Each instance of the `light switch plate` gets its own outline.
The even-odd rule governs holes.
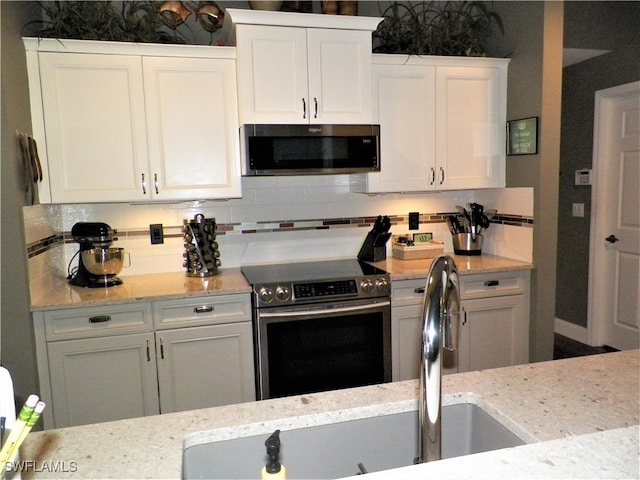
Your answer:
[[[419,229],[419,212],[410,212],[409,215],[409,230],[415,230]]]
[[[572,206],[572,216],[575,217],[584,217],[584,203],[573,203]]]
[[[150,230],[150,240],[151,244],[160,244],[164,243],[163,226],[162,224],[152,224],[149,226]]]

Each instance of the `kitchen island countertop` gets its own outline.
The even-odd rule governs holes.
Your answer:
[[[639,398],[639,350],[634,350],[452,375],[443,378],[444,404],[475,402],[530,444],[523,446],[407,467],[388,472],[372,473],[373,478],[557,478],[638,478]],[[225,438],[269,433],[278,428],[283,430],[417,409],[417,381],[406,381],[366,387],[255,402],[54,430],[31,433],[21,449],[21,457],[31,467],[22,472],[22,478],[180,478],[183,446]],[[51,465],[57,466],[57,471],[51,471]]]

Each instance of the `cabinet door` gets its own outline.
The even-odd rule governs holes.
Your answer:
[[[165,413],[237,403],[255,400],[252,329],[250,321],[240,323],[168,330],[156,333],[158,372],[161,412]]]
[[[321,124],[368,124],[372,122],[371,51],[371,33],[367,31],[359,31],[311,28],[307,29],[309,86],[309,122]]]
[[[149,180],[146,186],[155,200],[229,198],[241,196],[235,63],[233,59],[188,58],[165,57],[143,57],[148,144],[150,159]]]
[[[509,296],[461,301],[462,315],[461,322],[459,368],[461,372],[502,367],[526,363],[528,362],[528,306],[524,295]]]
[[[141,60],[136,56],[39,53],[44,123],[48,156],[47,160],[52,203],[107,202],[145,200],[141,180],[148,162]]]
[[[367,192],[392,192],[433,190],[435,186],[435,67],[408,65],[374,65],[373,72],[375,100],[374,121],[381,125],[381,172],[366,174]]]
[[[241,124],[263,124],[267,123],[286,124],[308,123],[309,114],[308,95],[306,28],[246,25],[237,25],[236,30],[237,37],[239,108]]]
[[[392,375],[393,381],[399,381],[419,378],[421,350],[422,311],[423,307],[425,279],[418,279],[414,280],[398,281],[392,283]],[[458,351],[445,351],[443,353],[443,374],[458,373]]]
[[[145,416],[159,413],[155,357],[153,334],[144,333],[97,338],[51,342],[47,344],[52,395],[51,399],[55,428]]]
[[[505,187],[504,159],[504,142],[505,130],[504,105],[506,101],[506,89],[501,86],[501,72],[499,68],[465,67],[437,67],[436,86],[437,90],[436,109],[437,113],[436,134],[437,180],[438,189],[447,190],[456,189]]]

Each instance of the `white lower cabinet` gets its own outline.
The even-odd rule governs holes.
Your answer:
[[[157,377],[153,339],[153,333],[145,333],[54,342],[47,345],[49,369],[49,377],[51,381],[51,400],[47,402],[49,407],[53,411],[54,425],[57,428],[159,414]]]
[[[44,428],[57,428],[165,413],[255,400],[250,294],[236,294],[152,302],[140,302],[110,306],[56,310],[34,313],[36,347],[41,396],[48,404],[44,417]]]
[[[443,358],[443,374],[471,371],[527,363],[529,355],[529,270],[465,275],[460,275],[460,325],[458,348],[455,352],[445,351]],[[392,281],[392,375],[394,382],[418,378],[419,372],[422,314],[426,278]]]
[[[253,349],[251,322],[176,329],[156,332],[156,346],[161,413],[165,413],[211,407],[255,400],[255,390],[253,366],[253,355],[245,355]]]

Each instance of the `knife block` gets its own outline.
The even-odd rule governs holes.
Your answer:
[[[360,250],[357,257],[359,260],[375,262],[386,260],[386,243],[392,234],[388,233],[384,233],[375,235],[369,232],[366,237]]]

